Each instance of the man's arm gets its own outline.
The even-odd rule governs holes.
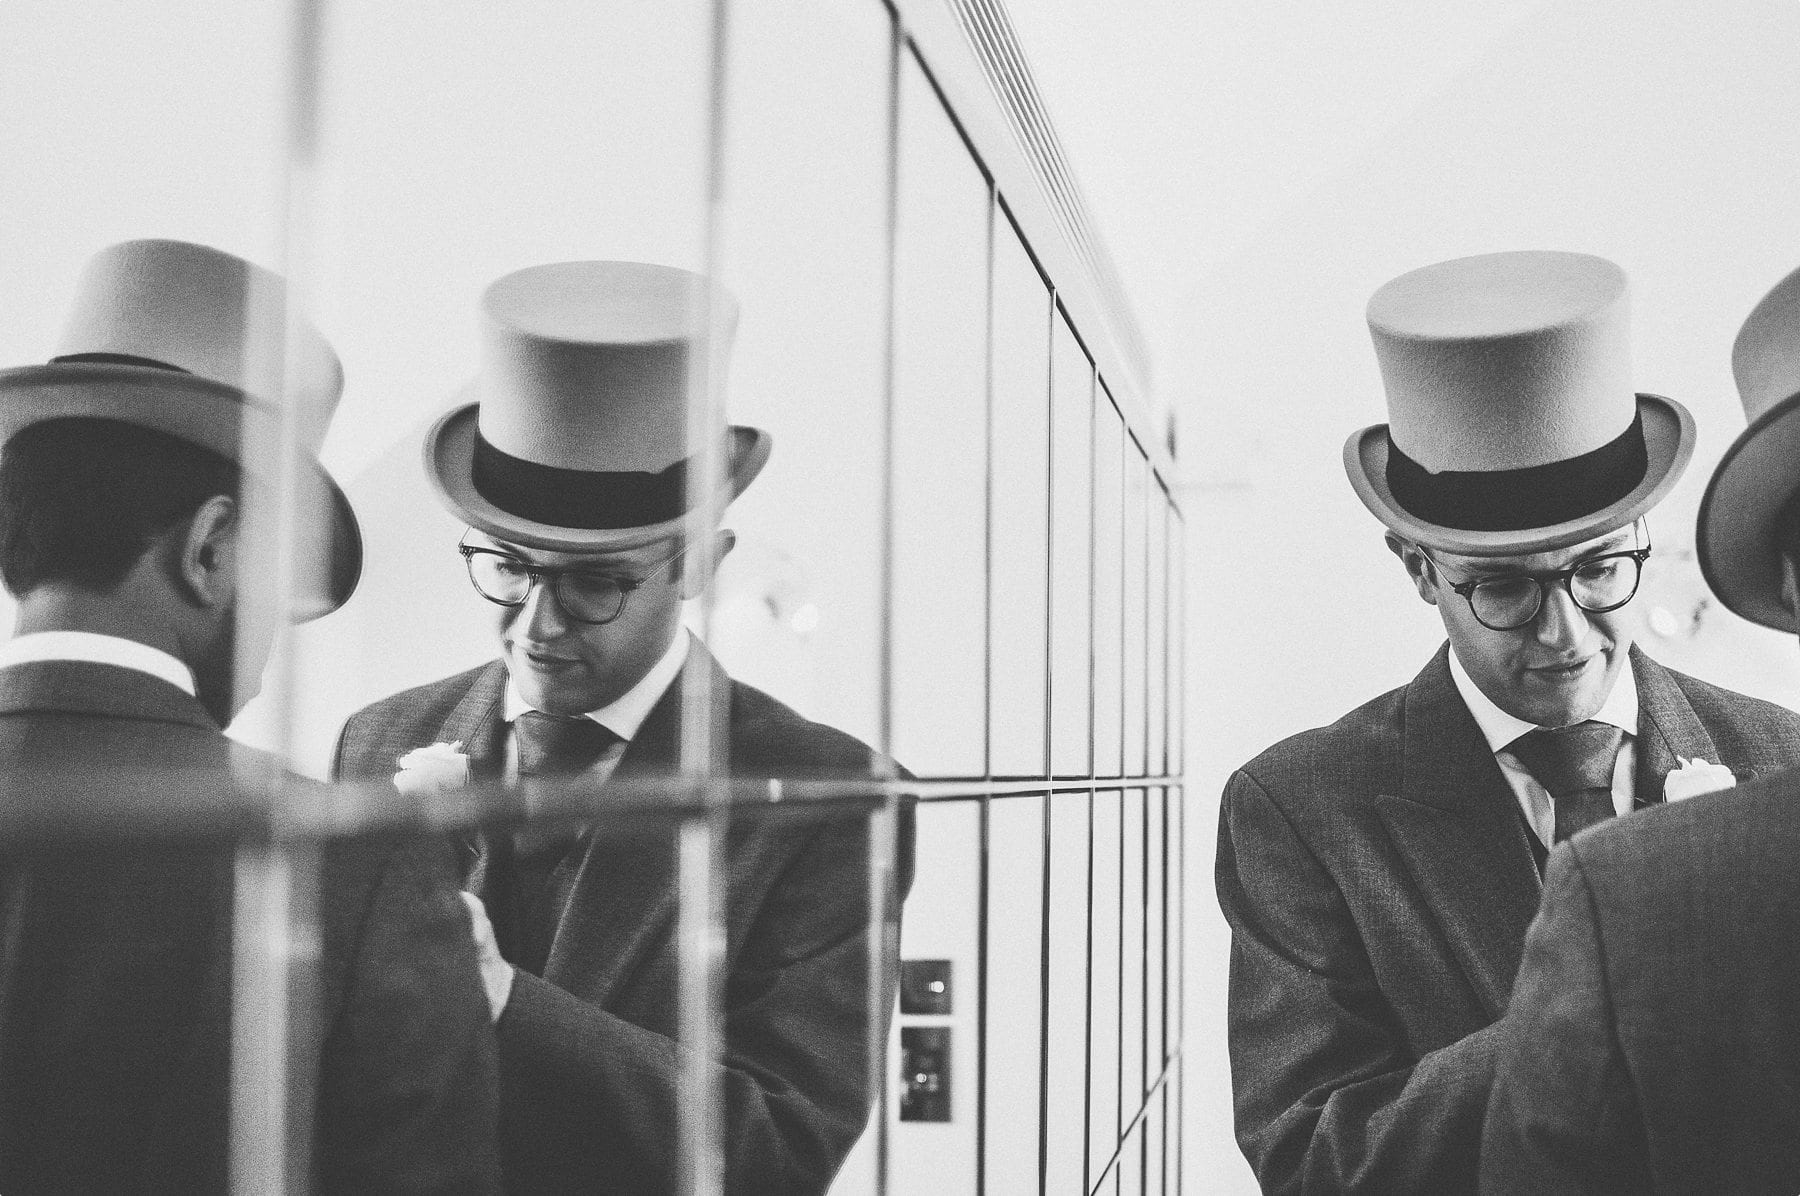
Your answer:
[[[376,840],[331,845],[326,852],[322,886],[327,953],[341,957],[342,999],[324,1034],[319,1091],[319,1186],[322,1191],[483,1193],[500,1192],[497,1051],[477,970],[468,917],[456,892],[448,847],[436,840]]]
[[[867,1051],[884,1049],[886,1025],[870,1027],[865,820],[838,818],[815,830],[774,888],[731,966],[724,993],[725,1051],[713,1069],[723,1099],[726,1191],[795,1193],[823,1192],[869,1118]],[[519,972],[498,1026],[509,1116],[528,1109],[544,1139],[559,1141],[598,1190],[665,1191],[676,1187],[683,1049],[672,1037],[622,1019],[529,973]]]
[[[1550,856],[1544,901],[1527,937],[1522,964],[1508,1008],[1485,1125],[1481,1163],[1481,1191],[1502,1196],[1518,1193],[1631,1193],[1651,1190],[1646,1147],[1635,1093],[1618,1044],[1592,894],[1572,845],[1563,845]]]
[[[1268,793],[1252,778],[1240,771],[1228,781],[1222,804],[1216,873],[1219,900],[1232,931],[1229,989],[1229,1031],[1237,1138],[1266,1193],[1449,1193],[1474,1190],[1479,1136],[1498,1032],[1491,1026],[1423,1056],[1410,1049],[1382,991],[1357,927],[1337,886]]]

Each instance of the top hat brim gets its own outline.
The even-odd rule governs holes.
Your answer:
[[[1791,634],[1796,629],[1795,616],[1781,600],[1783,546],[1777,537],[1783,511],[1800,486],[1795,463],[1800,461],[1800,396],[1799,392],[1763,411],[1726,450],[1701,499],[1696,530],[1696,552],[1705,582],[1729,610],[1752,622]]]
[[[1690,413],[1680,404],[1661,396],[1639,393],[1636,398],[1643,431],[1647,463],[1643,478],[1624,496],[1588,514],[1548,526],[1500,531],[1470,530],[1445,526],[1421,518],[1404,509],[1394,498],[1387,479],[1389,444],[1387,424],[1372,425],[1352,435],[1344,446],[1344,465],[1352,487],[1366,507],[1395,533],[1425,547],[1473,557],[1526,555],[1553,550],[1597,538],[1633,522],[1661,501],[1678,480],[1692,455],[1696,430]]]
[[[0,370],[0,444],[27,427],[54,418],[108,419],[154,429],[207,449],[241,466],[252,476],[268,477],[273,460],[245,462],[245,445],[266,446],[271,454],[281,442],[280,415],[240,389],[175,369],[89,362],[65,362]],[[311,546],[324,554],[320,590],[294,596],[291,616],[296,623],[318,618],[339,608],[354,592],[362,571],[363,553],[359,524],[345,495],[314,458],[304,455],[295,475],[297,505],[303,511],[330,510],[328,538]]]
[[[681,535],[696,535],[707,531],[711,517],[703,506],[666,520],[641,526],[597,529],[569,527],[539,521],[502,509],[480,493],[473,483],[473,465],[477,433],[478,403],[467,403],[448,412],[428,431],[424,445],[425,470],[442,503],[471,527],[504,541],[551,551],[582,552],[622,551]],[[731,424],[729,430],[727,471],[728,501],[736,499],[764,467],[772,449],[772,437],[762,429]]]

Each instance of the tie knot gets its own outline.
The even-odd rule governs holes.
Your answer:
[[[533,710],[521,714],[514,724],[520,776],[572,775],[586,770],[611,746],[622,741],[618,735],[588,717],[564,717]]]
[[[1508,749],[1555,799],[1584,790],[1611,789],[1614,766],[1623,735],[1619,727],[1590,720],[1570,727],[1535,729],[1510,744]]]

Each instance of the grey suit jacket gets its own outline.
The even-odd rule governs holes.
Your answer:
[[[167,814],[168,839],[154,842],[70,842],[0,854],[0,1190],[8,1193],[221,1193],[227,1190],[234,844],[217,832],[261,823],[231,781],[233,765],[266,771],[268,759],[230,742],[193,698],[156,677],[107,665],[45,662],[0,669],[0,798],[11,821],[49,820],[102,787]],[[443,844],[383,839],[329,844],[321,862],[317,1088],[315,1174],[319,1190],[333,1192],[498,1192],[497,1060],[468,928]]]
[[[664,1193],[677,1187],[681,1051],[675,1039],[678,1002],[675,863],[669,831],[646,835],[595,834],[588,843],[541,977],[521,970],[497,1027],[501,1044],[503,1151],[507,1184],[518,1192]],[[770,820],[752,815],[733,817],[725,846],[724,1052],[716,1075],[725,1100],[726,1190],[736,1193],[822,1193],[868,1119],[867,1044],[883,1049],[886,1023],[870,1020],[871,951],[882,948],[869,934],[868,818],[861,816]],[[462,740],[478,779],[498,779],[502,762],[504,666],[496,663],[391,697],[352,716],[339,743],[337,769],[344,776],[389,776],[402,753],[433,742]],[[697,643],[685,667],[711,669],[714,692],[729,695],[727,764],[735,776],[844,778],[873,776],[878,762],[867,747],[839,731],[808,721],[767,695],[730,680]],[[675,767],[682,685],[679,677],[627,747],[613,778],[667,774]],[[488,857],[469,847],[468,886],[487,898]],[[911,875],[912,820],[903,817],[899,845],[902,894]]]
[[[1559,846],[1551,857],[1542,909],[1531,928],[1509,1008],[1486,1120],[1481,1169],[1483,1193],[1780,1193],[1800,1193],[1800,774],[1789,773],[1594,829]]]
[[[1216,869],[1218,896],[1232,932],[1228,1018],[1238,1140],[1266,1191],[1457,1194],[1475,1189],[1477,1152],[1498,1031],[1541,885],[1518,804],[1449,674],[1446,646],[1410,684],[1372,701],[1330,726],[1302,733],[1269,749],[1231,777],[1223,797]],[[1677,755],[1723,763],[1740,776],[1775,770],[1800,758],[1800,717],[1664,669],[1634,649],[1632,656],[1640,705],[1636,790],[1639,801],[1656,802]]]

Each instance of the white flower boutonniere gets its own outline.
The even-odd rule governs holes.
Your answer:
[[[462,751],[462,741],[436,743],[409,752],[398,759],[399,770],[393,778],[396,789],[409,796],[429,796],[465,787],[470,781],[469,757]]]
[[[1681,766],[1666,775],[1664,792],[1665,800],[1672,802],[1735,786],[1735,777],[1729,769],[1719,764],[1710,763],[1701,758],[1690,759],[1677,756]]]

